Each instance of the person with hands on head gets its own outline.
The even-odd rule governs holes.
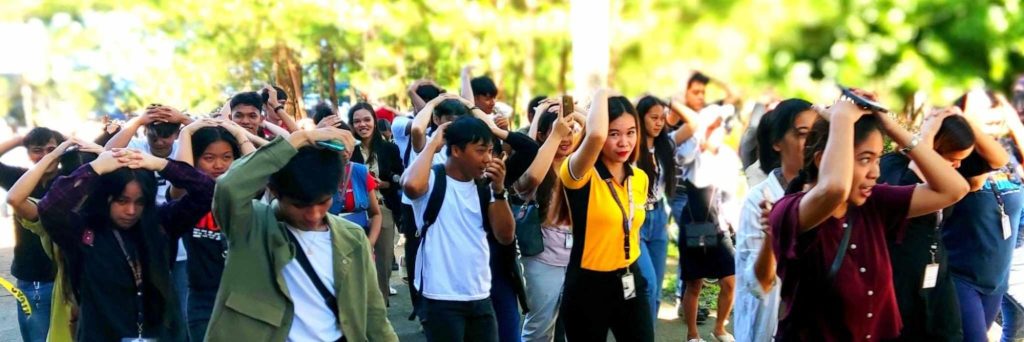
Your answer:
[[[936,341],[959,341],[964,339],[956,289],[949,267],[946,248],[942,238],[942,231],[951,217],[955,222],[958,215],[976,215],[968,212],[958,213],[953,207],[911,219],[906,224],[906,233],[889,239],[888,248],[892,265],[895,294],[904,326],[898,340],[903,341],[931,340]],[[1008,157],[995,140],[988,137],[961,115],[959,108],[951,107],[934,110],[927,114],[921,125],[919,135],[922,140],[932,141],[933,149],[965,179],[988,173],[994,167],[992,163],[1005,163]],[[881,157],[879,183],[894,185],[916,185],[922,183],[919,166],[900,152],[893,152]]]
[[[46,339],[50,323],[50,305],[55,273],[54,263],[46,253],[39,237],[21,224],[20,220],[14,220],[13,225],[15,242],[13,262],[11,264],[11,273],[14,277],[18,288],[22,289],[29,298],[39,298],[31,301],[31,315],[18,308],[18,323],[23,341],[42,341]],[[28,159],[37,165],[46,155],[57,149],[65,140],[64,136],[57,132],[44,127],[35,127],[23,137],[18,135],[0,144],[0,157],[18,146],[23,146],[27,152]],[[28,170],[24,168],[8,165],[0,162],[0,187],[10,189]],[[48,165],[42,179],[32,191],[32,196],[37,199],[44,195],[53,179],[58,175],[57,164]]]
[[[904,234],[907,219],[932,213],[956,202],[969,191],[967,183],[931,146],[932,142],[912,135],[883,113],[871,113],[843,97],[826,110],[819,110],[825,118],[814,125],[806,141],[803,170],[789,185],[788,194],[774,205],[770,217],[778,275],[782,280],[781,295],[785,311],[781,313],[777,337],[784,340],[853,340],[892,339],[899,335],[902,325],[895,296],[886,236]],[[876,185],[879,174],[878,162],[883,150],[883,129],[920,168],[925,183],[914,186]]]
[[[654,341],[653,324],[646,291],[647,284],[635,262],[640,255],[639,232],[645,217],[644,202],[647,197],[649,180],[646,173],[631,165],[637,158],[639,116],[628,99],[621,96],[610,97],[607,90],[601,89],[594,94],[586,128],[586,135],[578,149],[559,167],[558,176],[563,185],[572,219],[573,243],[563,291],[560,314],[565,320],[567,340],[604,340],[610,330],[618,340]]]
[[[151,104],[146,110],[144,114],[131,120],[105,144],[105,149],[122,148],[126,147],[140,150],[161,158],[169,157],[178,148],[177,139],[180,128],[193,122],[189,117],[173,107],[156,104]],[[146,126],[146,140],[134,138],[139,128]]]
[[[143,338],[156,338],[163,341],[184,341],[188,339],[181,316],[179,301],[172,289],[168,257],[170,243],[184,233],[209,210],[214,181],[186,164],[157,157],[137,150],[116,148],[102,153],[93,161],[80,167],[69,175],[58,178],[37,206],[42,226],[64,255],[65,267],[79,306],[79,317],[76,336],[77,340],[100,341]],[[187,194],[180,199],[156,205],[155,171],[173,184],[186,189]]]
[[[971,341],[987,338],[987,333],[1001,310],[1001,302],[1010,289],[1008,280],[1014,253],[1020,233],[1021,216],[1024,209],[1019,154],[1022,132],[1016,113],[1000,94],[979,89],[969,92],[957,100],[954,105],[962,109],[965,117],[972,125],[979,124],[980,132],[977,136],[976,154],[982,155],[983,143],[990,143],[993,138],[997,147],[988,150],[1007,153],[1007,159],[985,159],[988,163],[968,163],[966,159],[960,168],[967,168],[972,164],[982,164],[975,169],[984,171],[969,179],[972,191],[954,206],[941,231],[948,256],[949,271],[952,275],[958,297],[964,340]],[[1012,339],[1016,329],[1014,304],[1003,313],[1005,326],[1003,340]],[[1005,166],[993,162],[1006,160]]]
[[[186,317],[190,340],[201,341],[205,335],[224,267],[227,244],[211,212],[207,212],[182,239],[184,246],[188,253],[187,270],[189,291],[186,306]],[[179,139],[179,148],[174,159],[190,165],[214,180],[228,170],[234,160],[253,152],[255,148],[246,136],[245,130],[232,121],[216,119],[205,118],[196,121],[182,129]],[[171,198],[178,198],[185,193],[184,189],[171,186]]]
[[[377,285],[370,243],[361,227],[327,212],[331,206],[342,176],[342,153],[316,146],[321,141],[338,141],[349,151],[355,142],[351,132],[330,127],[298,131],[286,138],[278,138],[254,152],[234,162],[229,171],[218,178],[214,198],[214,217],[229,244],[223,276],[205,338],[209,341],[265,340],[275,341],[296,340],[336,341],[343,338],[348,341],[398,341],[389,321],[381,292]],[[269,204],[253,198],[267,187],[275,199]]]
[[[22,175],[8,191],[7,202],[14,209],[16,222],[23,228],[37,235],[44,251],[56,267],[56,272],[52,286],[52,296],[49,300],[49,310],[33,310],[33,314],[38,316],[37,320],[48,320],[48,325],[52,328],[40,336],[33,336],[26,341],[72,341],[75,320],[73,299],[68,295],[71,286],[67,281],[60,251],[42,227],[39,218],[37,203],[39,199],[32,196],[34,191],[46,180],[52,179],[52,170],[60,166],[60,173],[68,174],[104,150],[101,146],[72,137],[66,140],[45,156],[29,170]],[[33,297],[35,302],[43,300],[43,296]],[[78,150],[66,153],[72,146]],[[32,292],[32,286],[24,289]],[[47,178],[48,173],[51,177]]]
[[[515,239],[515,223],[506,198],[505,164],[503,160],[492,157],[493,136],[486,123],[476,118],[465,116],[448,123],[442,123],[402,178],[403,192],[412,202],[414,216],[420,237],[415,266],[415,279],[412,284],[422,296],[415,306],[429,341],[452,341],[457,340],[498,341],[498,329],[494,307],[491,300],[492,272],[492,260],[489,236],[500,245],[510,245]],[[446,152],[449,156],[444,164],[433,164],[434,154],[440,151],[447,146]]]
[[[513,185],[515,196],[512,200],[520,200],[522,206],[530,206],[529,202],[535,203],[539,222],[536,226],[517,225],[517,238],[520,248],[528,311],[525,316],[522,335],[523,341],[550,341],[560,334],[559,340],[564,340],[564,325],[558,314],[558,305],[571,250],[571,232],[568,211],[557,175],[557,169],[574,148],[572,127],[573,117],[560,112],[555,106],[555,112],[544,110],[536,116],[537,121],[534,125],[539,133],[537,141],[543,144],[527,170]],[[519,230],[540,229],[532,234],[519,234]],[[517,215],[525,215],[521,206]]]
[[[283,89],[267,84],[261,90],[261,95],[264,99],[263,111],[269,118],[273,120],[275,124],[280,123],[289,133],[297,131],[300,129],[298,125],[292,117],[285,110],[285,103],[287,100],[287,96]]]

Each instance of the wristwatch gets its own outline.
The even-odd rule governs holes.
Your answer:
[[[500,192],[494,192],[492,191],[493,196],[495,201],[504,201],[507,199],[508,189],[504,189]]]
[[[900,153],[904,155],[909,155],[909,154],[920,142],[920,136],[919,134],[915,134],[912,138],[909,144],[905,147],[899,150]]]

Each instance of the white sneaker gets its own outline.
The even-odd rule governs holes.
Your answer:
[[[695,339],[690,339],[686,342],[707,342],[704,340],[699,338],[693,338]]]
[[[393,287],[389,286],[389,293],[392,297],[393,296],[398,294],[398,291]]]

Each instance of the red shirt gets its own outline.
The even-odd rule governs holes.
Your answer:
[[[346,188],[345,197],[345,202],[342,211],[347,213],[353,211],[355,206],[354,193],[351,183],[353,180],[349,177],[348,184],[341,185]],[[371,172],[367,172],[366,187],[368,192],[371,192],[368,196],[368,201],[378,201],[372,191],[376,190],[378,185]],[[345,169],[346,174],[351,174],[351,162]]]
[[[775,253],[778,261],[777,273],[782,280],[781,296],[785,310],[780,317],[777,337],[782,341],[872,341],[895,338],[899,335],[902,324],[894,292],[887,240],[888,234],[902,234],[915,186],[899,186],[877,185],[864,205],[850,210],[848,215],[853,215],[853,224],[849,247],[834,281],[830,283],[826,278],[842,238],[845,219],[831,217],[813,229],[803,233],[799,232],[799,201],[806,193],[793,194],[782,198],[775,205],[770,215],[770,223],[773,228]]]

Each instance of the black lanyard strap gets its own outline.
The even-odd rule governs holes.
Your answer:
[[[113,232],[115,238],[125,258],[132,273],[137,296],[136,305],[137,330],[139,339],[142,339],[143,333],[144,318],[143,307],[143,294],[142,285],[143,281],[141,267],[138,256],[133,253],[129,253],[124,242],[120,232],[115,229]]]
[[[628,175],[625,180],[625,186],[627,193],[629,207],[624,207],[611,180],[613,179],[606,179],[605,181],[613,198],[614,199],[622,214],[623,221],[622,221],[624,236],[624,251],[625,259],[628,260],[630,256],[630,232],[633,219],[633,207],[634,201],[631,189],[630,177]]]
[[[846,220],[843,229],[843,236],[838,246],[837,253],[830,267],[827,277],[829,284],[834,284],[837,275],[848,248],[855,222],[854,219],[853,207],[849,207],[846,214]]]
[[[997,184],[991,176],[988,177],[988,182],[990,182],[992,191],[999,206],[1000,213],[1005,214],[1005,206]]]

